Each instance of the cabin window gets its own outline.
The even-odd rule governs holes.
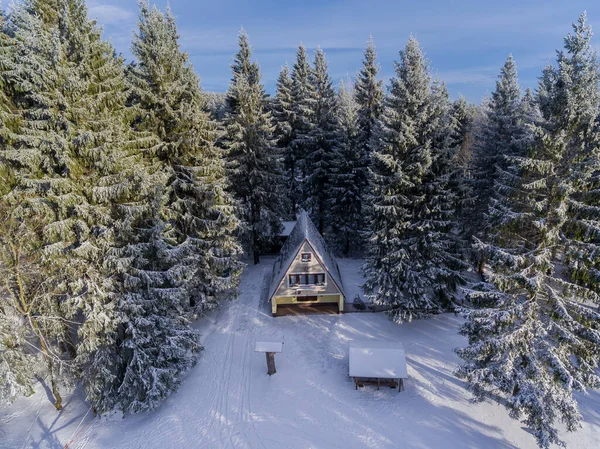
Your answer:
[[[325,285],[325,273],[302,273],[298,274],[289,274],[289,287],[302,286],[313,286],[318,285],[320,286]]]
[[[301,262],[302,262],[306,263],[311,261],[311,257],[312,257],[311,253],[302,253],[301,256]]]

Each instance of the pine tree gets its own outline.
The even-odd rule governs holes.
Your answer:
[[[39,271],[35,265],[15,264],[15,259],[27,259],[18,254],[29,254],[40,249],[36,247],[37,237],[26,229],[21,222],[10,217],[11,209],[7,201],[7,196],[15,186],[16,182],[14,169],[5,157],[8,152],[15,151],[11,146],[11,135],[19,128],[15,126],[16,111],[11,101],[11,95],[2,77],[0,77],[0,275],[5,281],[0,288],[0,294],[4,300],[0,304],[0,404],[6,404],[11,402],[19,396],[32,394],[34,390],[34,373],[41,358],[38,351],[32,351],[27,348],[30,326],[24,326],[24,314],[20,313],[10,288],[6,288],[15,278],[14,273],[25,273],[20,277],[25,281],[31,280],[40,284]],[[12,52],[14,47],[12,39],[7,35],[2,11],[0,11],[0,49],[2,60],[13,57]]]
[[[315,98],[314,85],[312,81],[312,69],[307,60],[306,51],[302,43],[298,49],[291,76],[292,83],[291,88],[291,140],[285,155],[286,161],[286,182],[289,195],[289,202],[293,209],[294,215],[298,207],[303,204],[303,188],[304,180],[307,175],[306,164],[306,156],[310,142],[308,135],[314,126],[314,102]]]
[[[444,86],[438,83],[432,85],[426,62],[417,41],[411,36],[404,51],[400,52],[401,62],[396,64],[396,76],[392,79],[383,114],[374,134],[371,172],[372,182],[372,208],[369,257],[364,269],[367,279],[363,289],[374,303],[390,307],[389,316],[398,322],[441,312],[442,306],[452,303],[452,293],[462,280],[460,272],[464,264],[456,257],[453,239],[448,236],[454,225],[454,196],[448,188],[450,156],[449,139],[454,130],[451,124],[447,94]]]
[[[246,33],[242,31],[239,37],[240,48],[232,66],[233,78],[228,91],[230,110],[227,122],[229,157],[231,166],[229,175],[232,194],[240,201],[243,221],[247,223],[249,236],[243,240],[249,241],[255,264],[259,264],[259,254],[263,246],[273,240],[281,230],[282,205],[276,186],[280,184],[280,166],[273,135],[274,129],[271,116],[267,109],[265,89],[260,82],[260,71],[257,64],[250,62],[251,52]]]
[[[471,187],[474,201],[468,217],[468,233],[480,239],[485,237],[493,225],[488,219],[486,213],[492,200],[502,193],[495,187],[498,180],[508,168],[508,157],[524,154],[528,139],[527,117],[524,113],[520,87],[518,83],[517,68],[513,58],[510,54],[499,75],[495,90],[486,106],[484,119],[475,133],[474,151]],[[477,254],[478,273],[483,273],[485,265],[485,257],[481,254]]]
[[[330,194],[330,183],[331,165],[336,156],[335,151],[338,136],[337,107],[337,99],[328,70],[324,52],[319,47],[315,53],[314,66],[310,78],[313,88],[313,99],[311,103],[311,115],[313,123],[306,137],[305,154],[303,166],[304,180],[302,192],[304,208],[308,211],[319,232],[323,235],[326,228],[328,195]]]
[[[330,183],[328,194],[328,210],[327,217],[330,228],[329,239],[333,244],[334,248],[346,255],[361,248],[362,244],[363,216],[363,197],[365,189],[368,184],[368,175],[365,165],[364,154],[360,144],[358,122],[358,106],[355,101],[352,86],[347,87],[343,82],[339,88],[338,101],[338,118],[339,136],[331,166]]]
[[[231,66],[233,76],[226,97],[226,101],[230,113],[235,113],[239,108],[237,82],[240,77],[245,78],[247,84],[251,86],[260,83],[260,70],[257,63],[251,61],[252,52],[247,33],[242,27],[238,36],[238,43],[239,49],[234,58],[234,61]]]
[[[113,264],[123,280],[122,300],[119,307],[124,316],[120,327],[117,375],[110,393],[103,400],[104,409],[109,408],[111,399],[126,412],[150,411],[179,386],[182,374],[194,364],[200,347],[197,333],[189,327],[190,314],[201,314],[221,299],[230,296],[236,287],[240,266],[237,260],[238,246],[233,236],[237,228],[232,202],[224,188],[224,169],[221,157],[214,145],[214,127],[204,110],[204,101],[197,78],[179,46],[176,23],[169,9],[165,15],[145,2],[140,2],[139,29],[134,38],[133,52],[138,62],[128,70],[132,119],[136,133],[145,145],[141,150],[143,160],[140,168],[151,175],[154,187],[146,202],[147,212],[124,228],[121,233],[123,244],[116,253]]]
[[[11,57],[2,62],[4,80],[11,90],[18,117],[3,158],[16,177],[2,201],[7,207],[7,226],[20,237],[2,244],[3,250],[21,248],[11,257],[3,257],[12,301],[8,305],[29,328],[27,339],[38,342],[37,350],[43,359],[58,409],[62,407],[59,385],[71,383],[75,376],[82,376],[87,391],[88,380],[94,377],[93,368],[97,348],[111,346],[119,319],[112,313],[118,287],[106,271],[106,257],[114,246],[114,206],[129,199],[137,189],[128,178],[124,165],[128,158],[122,147],[124,139],[122,62],[109,44],[102,40],[99,28],[88,20],[85,5],[80,0],[31,0],[19,4],[11,14],[8,28],[14,47]]]
[[[463,96],[452,103],[451,111],[451,115],[454,122],[453,126],[455,131],[451,138],[454,156],[451,162],[454,166],[454,172],[451,176],[449,186],[456,196],[456,203],[460,232],[460,236],[464,246],[467,247],[466,242],[471,240],[467,232],[471,227],[471,221],[474,203],[474,197],[471,182],[470,171],[473,155],[473,132],[477,109],[472,105],[467,103]]]
[[[540,122],[533,126],[533,139],[526,154],[509,158],[511,164],[501,177],[504,195],[492,202],[489,213],[498,225],[488,241],[477,244],[489,256],[489,268],[485,273],[485,283],[469,294],[475,308],[463,310],[467,320],[460,332],[469,337],[469,346],[456,351],[464,361],[457,373],[469,382],[477,398],[481,399],[493,393],[506,405],[512,417],[523,420],[532,430],[540,447],[547,448],[552,444],[564,445],[559,438],[555,421],[561,420],[570,432],[580,427],[581,416],[573,392],[600,387],[600,378],[597,373],[600,350],[600,313],[589,306],[600,303],[597,284],[581,279],[579,269],[595,262],[587,257],[586,249],[596,250],[598,241],[585,229],[593,229],[598,216],[597,207],[580,202],[587,194],[590,181],[599,168],[600,136],[598,113],[600,106],[599,67],[596,55],[590,44],[591,32],[584,13],[574,27],[574,32],[565,38],[565,50],[558,53],[557,67],[548,66],[539,82],[538,99],[542,116]]]
[[[274,133],[284,175],[280,184],[282,190],[286,192],[285,196],[281,200],[283,204],[283,209],[288,219],[295,219],[295,197],[291,189],[296,184],[291,182],[293,180],[292,175],[295,171],[295,158],[291,146],[295,136],[292,90],[292,81],[287,63],[281,70],[277,82],[276,95],[273,103],[272,114],[275,128]]]
[[[378,80],[379,66],[376,62],[376,53],[374,43],[371,36],[364,54],[363,65],[357,76],[354,89],[355,93],[355,98],[358,105],[358,124],[360,132],[359,139],[361,147],[368,162],[370,150],[369,148],[375,127],[382,114],[384,99],[383,80]]]

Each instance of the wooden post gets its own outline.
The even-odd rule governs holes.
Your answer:
[[[275,374],[276,372],[275,362],[274,357],[275,353],[273,352],[266,352],[266,357],[268,372],[269,375]]]

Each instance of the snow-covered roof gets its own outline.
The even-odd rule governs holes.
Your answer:
[[[297,222],[296,220],[292,221],[282,221],[282,230],[280,234],[280,236],[282,236],[286,237],[290,235]]]
[[[298,216],[296,223],[289,236],[285,242],[277,259],[274,265],[271,287],[269,293],[269,300],[270,300],[281,282],[303,243],[306,241],[311,245],[316,255],[321,261],[328,273],[344,296],[340,272],[336,261],[320,233],[310,219],[306,211],[301,211]]]
[[[407,369],[405,353],[402,344],[398,342],[369,340],[365,341],[349,341],[349,377],[380,378],[407,378]]]

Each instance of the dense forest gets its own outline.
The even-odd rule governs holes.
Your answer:
[[[573,392],[600,387],[600,69],[585,14],[578,19],[553,64],[543,68],[536,91],[520,89],[515,61],[510,55],[500,70],[494,92],[479,106],[451,99],[443,81],[435,78],[418,40],[411,36],[394,63],[395,73],[385,85],[380,78],[375,43],[369,39],[357,77],[334,87],[322,48],[312,55],[300,44],[293,65],[281,68],[275,95],[267,95],[247,34],[241,30],[226,94],[202,92],[199,79],[180,44],[175,17],[140,0],[138,26],[131,45],[134,61],[126,64],[88,16],[85,0],[20,0],[0,20],[0,403],[32,393],[39,377],[50,384],[57,409],[63,408],[61,393],[79,383],[97,413],[118,409],[128,413],[152,410],[180,386],[182,375],[194,365],[203,347],[191,323],[227,299],[234,299],[244,260],[255,264],[281,230],[281,224],[303,208],[338,255],[365,258],[365,297],[399,323],[451,310],[466,317],[460,333],[468,337],[468,346],[456,350],[462,361],[455,374],[468,382],[477,399],[496,399],[531,428],[540,447],[561,443],[556,426],[560,420],[570,432],[580,427],[581,417]]]

